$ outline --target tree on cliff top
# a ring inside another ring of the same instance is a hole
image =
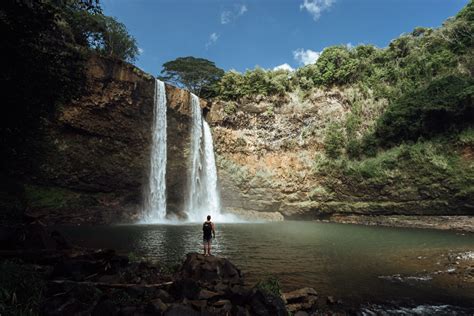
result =
[[[215,66],[214,62],[201,58],[190,57],[181,57],[163,64],[163,69],[159,78],[165,81],[170,82],[180,87],[183,87],[199,96],[203,90],[207,89],[219,80],[224,74],[223,70]]]

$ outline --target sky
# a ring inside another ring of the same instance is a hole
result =
[[[401,34],[411,32],[416,26],[438,27],[449,17],[453,16],[470,1],[466,0],[235,0],[100,0],[105,14],[118,18],[136,39],[141,53],[135,64],[145,71],[158,76],[163,63],[180,57],[191,56],[205,58],[215,62],[217,66],[227,71],[233,69],[241,72],[259,66],[266,69],[284,68],[293,69],[316,61],[321,51],[327,46],[369,44],[384,47]]]

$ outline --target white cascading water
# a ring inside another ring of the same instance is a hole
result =
[[[191,144],[191,172],[189,182],[189,194],[187,208],[187,212],[188,220],[192,222],[200,222],[204,221],[207,215],[212,215],[212,220],[219,221],[234,221],[236,217],[229,214],[222,214],[221,209],[218,185],[217,172],[211,131],[209,125],[202,117],[199,99],[196,95],[191,94],[192,121]]]
[[[163,221],[166,216],[166,175],[167,153],[167,106],[165,86],[164,82],[156,79],[155,84],[154,111],[154,117],[152,137],[152,145],[150,159],[150,169],[148,186],[145,192],[145,197],[142,215],[142,223],[155,223]]]

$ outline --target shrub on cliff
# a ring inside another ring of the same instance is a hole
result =
[[[474,81],[469,77],[450,75],[432,82],[426,87],[411,92],[400,98],[391,104],[378,121],[376,126],[375,135],[383,146],[389,146],[407,140],[416,140],[421,137],[428,138],[447,132],[456,132],[464,127],[474,123]]]
[[[340,157],[343,153],[343,149],[345,145],[345,138],[341,128],[338,124],[332,123],[326,130],[326,134],[324,140],[324,149],[326,154],[329,158],[336,159]]]
[[[271,71],[258,67],[254,68],[256,69],[248,70],[243,74],[242,74],[234,70],[232,70],[224,74],[217,84],[217,94],[221,99],[228,100],[237,100],[244,96],[255,96],[259,95],[264,96],[270,95],[283,94],[292,90],[293,86],[290,73],[285,70],[279,70]]]

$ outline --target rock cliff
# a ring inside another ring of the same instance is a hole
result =
[[[310,95],[304,96],[293,93],[282,96],[243,98],[239,101],[217,101],[212,104],[208,117],[212,125],[222,190],[223,206],[237,213],[276,212],[281,214],[287,219],[318,219],[350,214],[383,215],[399,214],[408,215],[438,215],[445,214],[474,215],[474,203],[462,187],[471,180],[465,174],[452,176],[446,172],[430,172],[439,168],[433,163],[425,166],[423,171],[410,172],[410,166],[402,170],[394,160],[384,171],[384,177],[372,178],[368,176],[352,177],[339,173],[318,172],[317,157],[324,153],[325,130],[332,124],[344,125],[354,113],[356,103],[358,115],[363,118],[358,125],[358,134],[371,128],[386,106],[388,101],[361,92],[355,87],[336,88],[312,91]],[[472,169],[472,159],[461,153],[461,165]],[[366,174],[374,171],[379,166],[367,164]],[[430,153],[421,153],[428,161]]]
[[[35,157],[24,158],[36,166],[23,176],[25,181],[25,201],[28,215],[42,218],[45,222],[99,223],[132,222],[137,221],[141,205],[143,187],[147,182],[152,123],[154,107],[154,78],[135,67],[123,62],[93,56],[87,63],[87,85],[83,96],[58,109],[56,115],[52,118],[44,120],[41,130],[33,143]],[[167,184],[168,206],[169,211],[178,213],[183,211],[183,198],[186,194],[186,178],[183,173],[187,168],[190,126],[189,92],[166,85],[168,104],[167,116],[168,124],[168,147]]]
[[[349,87],[312,91],[310,95],[303,96],[295,92],[284,96],[242,98],[239,102],[200,101],[205,117],[212,127],[223,206],[226,211],[235,213],[244,218],[258,218],[267,220],[327,218],[334,215],[376,214],[429,215],[472,215],[474,207],[468,190],[461,190],[454,180],[440,173],[423,177],[412,176],[406,171],[394,170],[381,180],[359,181],[352,177],[316,172],[316,158],[324,149],[325,131],[330,124],[347,122],[354,110],[354,103],[359,101],[358,113],[365,118],[358,126],[359,133],[370,128],[388,103]],[[87,62],[87,83],[83,95],[60,107],[54,116],[43,119],[42,125],[35,138],[30,141],[29,153],[19,158],[21,168],[12,172],[21,181],[23,188],[20,200],[26,213],[50,223],[114,223],[135,222],[139,218],[143,188],[147,183],[154,102],[155,78],[124,62],[95,56]],[[182,214],[185,206],[189,158],[191,115],[189,92],[166,84],[168,132],[167,195],[169,213]],[[472,155],[465,155],[468,166],[472,165]],[[469,182],[468,178],[457,181]]]

